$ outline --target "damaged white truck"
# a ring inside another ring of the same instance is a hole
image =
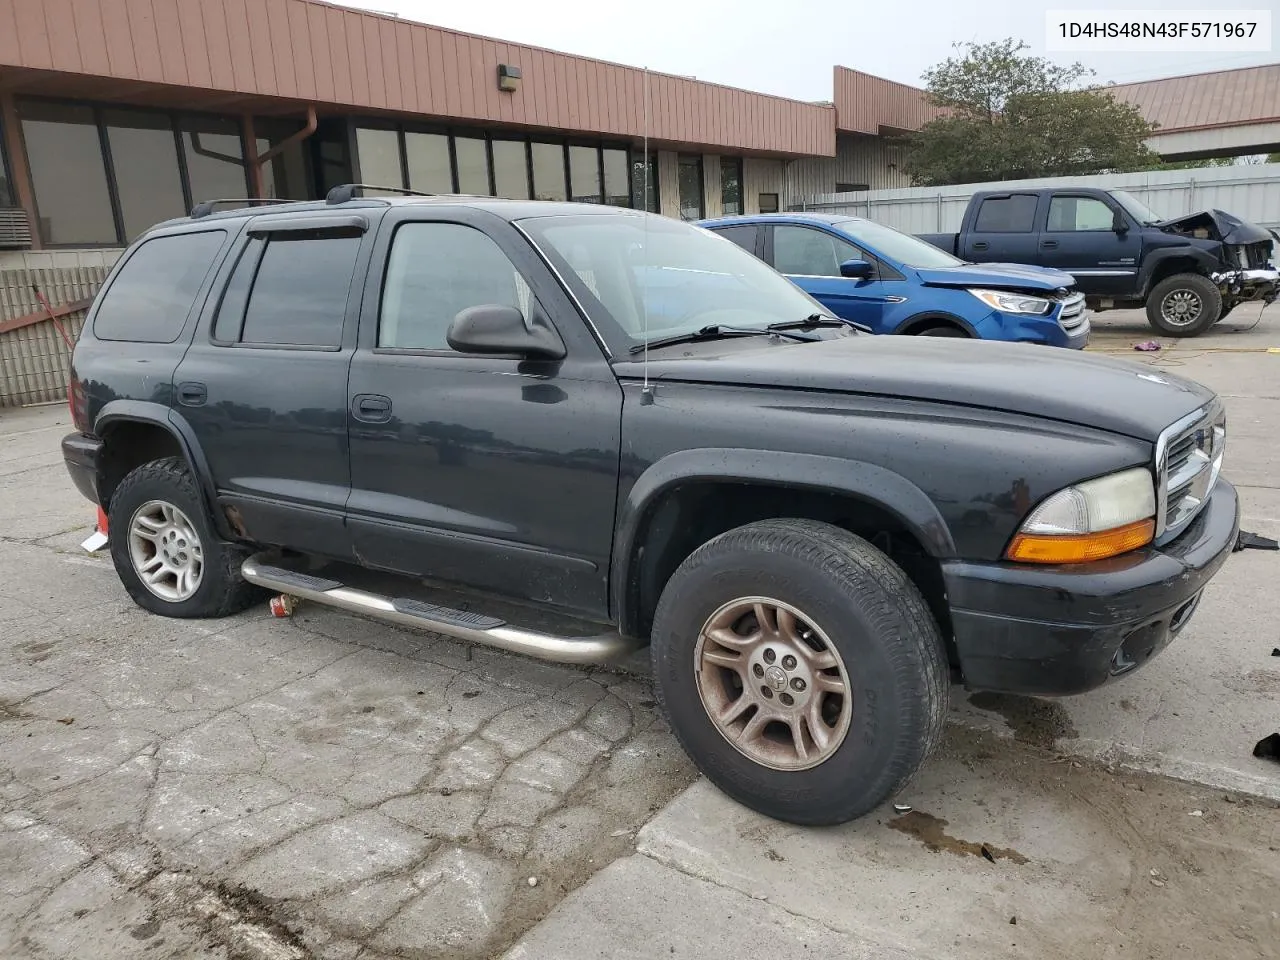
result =
[[[1255,302],[1261,307],[1275,300],[1280,289],[1275,232],[1220,210],[1209,210],[1166,221],[1125,191],[1081,187],[978,192],[970,199],[959,233],[920,235],[924,240],[967,261],[1035,264],[1071,274],[1093,310],[1145,307],[1150,325],[1163,335],[1181,338],[1198,336],[1241,304]]]

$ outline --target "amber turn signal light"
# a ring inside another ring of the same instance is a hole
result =
[[[1140,521],[1097,533],[1062,535],[1041,535],[1021,533],[1015,536],[1006,552],[1007,559],[1024,563],[1053,564],[1083,563],[1110,558],[1145,546],[1154,540],[1155,520],[1149,518]]]

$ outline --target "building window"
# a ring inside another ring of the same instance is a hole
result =
[[[695,155],[681,155],[678,160],[679,213],[682,220],[688,221],[701,219],[705,214],[702,157]]]
[[[102,117],[106,130],[123,224],[126,237],[136,237],[158,222],[185,215],[189,205],[184,193],[171,119],[167,115],[125,110],[104,110]]]
[[[120,241],[113,211],[99,130],[93,109],[88,106],[19,101],[19,113],[38,214],[39,235],[45,244],[112,244]]]
[[[759,213],[775,213],[779,212],[779,195],[776,193],[760,193],[758,200]]]
[[[264,196],[269,198],[293,200],[312,200],[311,176],[305,142],[294,142],[262,166]],[[254,124],[257,137],[257,154],[261,155],[280,144],[303,129],[303,124],[297,121],[256,118]]]
[[[835,187],[835,193],[861,192],[870,190],[869,184],[836,182]]]
[[[461,194],[491,196],[488,159],[485,139],[462,137],[454,137],[458,190]]]
[[[399,137],[397,130],[360,127],[356,129],[356,143],[359,162],[359,177],[361,182],[372,185],[404,188]]]
[[[37,100],[18,100],[21,130],[33,183],[40,236],[46,245],[126,245],[157,222],[183,215],[190,204],[215,198],[243,198],[249,194],[240,121],[214,116],[179,115],[153,110],[99,107],[92,104]]]
[[[599,148],[573,145],[569,147],[570,177],[570,199],[575,202],[601,203],[602,199],[602,190]]]
[[[526,200],[530,198],[529,175],[525,141],[521,140],[503,140],[493,139],[491,143],[495,190],[497,196],[509,199]]]
[[[410,189],[433,194],[449,194],[454,192],[452,169],[449,153],[448,137],[443,134],[411,132],[405,132],[405,147]]]
[[[564,146],[559,144],[536,142],[531,143],[534,199],[546,201],[563,201],[567,199],[567,183]]]
[[[743,181],[742,162],[741,158],[721,157],[720,161],[722,210],[724,215],[739,215],[744,212],[743,203]]]
[[[190,186],[190,193],[193,203],[220,198],[240,198],[249,196],[240,127],[237,122],[228,118],[208,117],[181,117],[179,122]]]
[[[626,207],[631,206],[628,152],[622,149],[604,148],[602,152],[602,162],[604,178],[605,204]]]
[[[632,206],[638,209],[646,209],[650,212],[660,213],[660,202],[658,186],[658,168],[656,155],[650,154],[647,165],[642,157],[634,157],[632,164]]]
[[[11,207],[16,205],[16,201],[9,176],[8,158],[5,145],[5,133],[3,121],[0,119],[0,207]]]

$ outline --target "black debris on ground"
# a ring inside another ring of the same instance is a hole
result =
[[[1253,755],[1258,758],[1264,759],[1268,759],[1280,762],[1280,733],[1274,733],[1259,741],[1256,745],[1253,751]]]
[[[1272,550],[1280,550],[1280,541],[1242,530],[1238,534],[1237,541],[1232,552],[1237,552],[1247,549]]]

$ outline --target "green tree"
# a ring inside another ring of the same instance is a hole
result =
[[[943,113],[905,139],[904,168],[918,184],[926,185],[1093,174],[1151,168],[1159,163],[1158,156],[1143,143],[1155,130],[1134,106],[1120,102],[1105,90],[1081,88],[1081,82],[1093,73],[1078,63],[1066,66],[1024,53],[1028,45],[1013,38],[985,44],[955,44],[959,53],[925,73],[927,96]]]

